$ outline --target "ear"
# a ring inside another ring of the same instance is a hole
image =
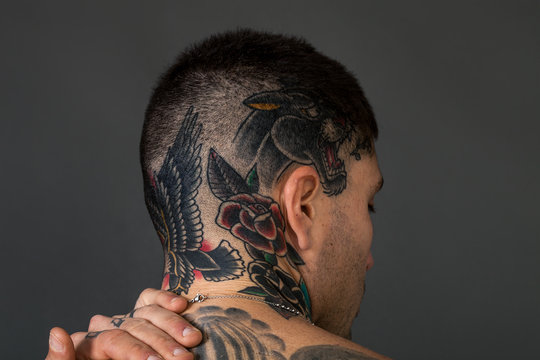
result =
[[[289,174],[282,187],[281,199],[289,228],[287,229],[293,232],[291,241],[296,242],[297,249],[302,250],[307,250],[312,246],[311,239],[309,235],[313,225],[313,220],[315,216],[315,207],[313,201],[319,193],[320,183],[319,175],[313,167],[307,166],[301,166]]]

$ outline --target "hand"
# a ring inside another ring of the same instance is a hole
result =
[[[146,289],[140,295],[133,311],[126,315],[110,317],[99,315],[93,315],[87,332],[77,332],[69,336],[66,331],[61,328],[56,327],[51,330],[49,341],[49,351],[46,360],[105,359],[129,360],[133,359],[150,360],[164,359],[169,360],[182,360],[193,359],[193,354],[187,351],[186,347],[194,347],[202,341],[202,334],[185,320],[177,314],[185,310],[187,303],[186,299],[164,290]]]

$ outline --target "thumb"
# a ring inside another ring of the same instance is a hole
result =
[[[72,340],[68,333],[64,329],[56,327],[51,329],[49,337],[49,351],[47,355],[46,360],[75,360],[76,358],[74,347]]]

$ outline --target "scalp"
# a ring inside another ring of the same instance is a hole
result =
[[[309,90],[324,101],[338,116],[347,117],[367,138],[376,138],[378,130],[371,108],[355,78],[339,63],[318,52],[304,40],[300,38],[243,29],[215,35],[186,49],[160,78],[147,108],[141,141],[141,162],[144,175],[151,169],[156,170],[161,163],[169,146],[173,141],[186,111],[193,105],[203,124],[201,142],[224,147],[223,151],[227,152],[231,137],[250,111],[242,102],[251,95],[265,91],[295,87]],[[242,157],[242,153],[231,155]]]

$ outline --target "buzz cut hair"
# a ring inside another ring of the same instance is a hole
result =
[[[358,134],[347,150],[359,158],[359,150],[372,151],[371,145],[378,135],[378,128],[372,109],[355,77],[340,63],[322,54],[302,38],[247,29],[241,29],[214,35],[189,47],[179,55],[175,62],[159,79],[146,110],[140,146],[140,158],[146,190],[150,182],[148,174],[158,169],[175,138],[186,113],[192,109],[198,113],[203,129],[200,139],[205,144],[214,148],[231,146],[230,133],[236,133],[240,123],[250,111],[272,110],[276,102],[276,97],[299,100],[300,105],[294,105],[306,114],[315,106],[306,99],[314,99],[319,108],[329,109],[327,116],[347,125],[343,130],[346,134],[336,141],[344,143],[345,136],[351,140],[351,133]],[[337,136],[334,128],[323,125],[322,135],[317,135],[299,126],[297,136],[319,137],[319,143]],[[310,163],[292,151],[287,150],[287,145],[274,144],[282,152],[276,156],[286,157],[300,163]],[[279,175],[271,173],[283,171],[281,166],[270,167],[268,185]],[[335,195],[343,189],[343,185],[327,192]],[[259,94],[257,100],[250,101],[254,94]],[[274,101],[260,102],[260,97]],[[335,167],[339,167],[339,161],[334,159]],[[330,173],[338,171],[329,167]],[[242,159],[243,155],[238,153],[237,158]],[[278,95],[271,92],[282,91]]]

